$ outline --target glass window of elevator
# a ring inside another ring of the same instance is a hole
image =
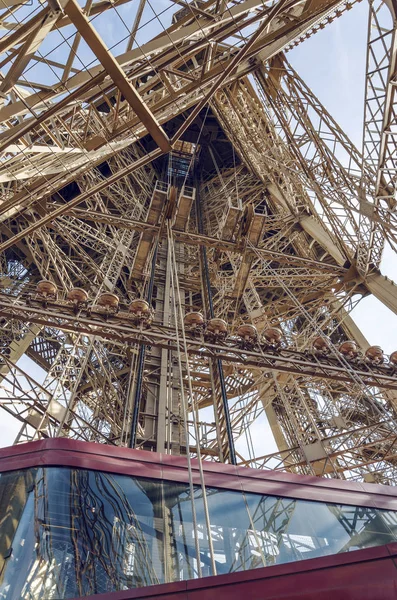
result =
[[[213,574],[209,536],[212,542],[216,574],[229,573],[387,544],[397,540],[397,512],[376,509],[308,501],[212,488],[207,488],[210,528],[208,533],[200,487],[195,487],[193,500],[196,512],[197,530],[193,528],[192,501],[188,484],[140,478],[79,469],[49,467],[9,472],[0,476],[0,600],[58,600],[196,578],[200,561],[202,577]],[[198,538],[199,558],[196,551],[195,533]]]

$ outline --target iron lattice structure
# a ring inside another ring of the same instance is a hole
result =
[[[250,466],[349,479],[395,483],[397,478],[396,373],[397,356],[383,359],[369,345],[349,314],[364,295],[372,294],[396,313],[396,288],[379,270],[385,242],[396,245],[395,177],[396,4],[370,0],[363,148],[360,152],[289,63],[287,53],[352,8],[356,1],[234,0],[179,1],[120,0],[28,2],[3,0],[1,19],[0,147],[1,353],[0,373],[1,407],[22,423],[16,443],[56,436],[191,455]],[[268,421],[277,449],[270,455],[264,433]],[[38,366],[24,371],[19,360],[26,354]],[[342,342],[353,341],[348,352],[338,351]]]

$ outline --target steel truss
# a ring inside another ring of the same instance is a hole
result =
[[[349,315],[361,298],[371,293],[397,313],[396,287],[379,273],[384,244],[396,245],[394,107],[395,79],[395,10],[379,0],[370,3],[363,152],[359,151],[294,69],[292,49],[355,6],[353,2],[237,1],[171,2],[161,14],[148,1],[88,2],[83,10],[75,0],[27,4],[4,1],[1,17],[0,146],[0,316],[1,322],[0,405],[22,424],[16,442],[59,436],[179,454],[184,453],[261,468],[274,468],[329,477],[396,483],[396,403],[397,371],[391,358],[375,363],[364,356],[369,344]],[[128,307],[137,299],[148,299],[152,313],[148,323],[135,318]],[[200,311],[208,329],[189,331],[180,315]],[[213,317],[225,319],[228,336],[209,335],[208,324]],[[337,350],[346,339],[355,340],[361,351],[352,359]],[[70,303],[68,293],[76,287],[88,292],[87,304]],[[277,326],[283,335],[280,345],[263,341],[268,328]],[[237,329],[245,323],[256,326],[256,338],[242,341]],[[37,285],[43,278],[57,287],[53,297],[39,295]],[[329,351],[322,354],[312,350],[315,337],[329,338]],[[117,311],[100,304],[105,293],[116,293]],[[276,449],[273,453],[260,433],[269,424]],[[35,363],[31,369],[23,369],[19,360],[25,355]],[[116,46],[108,34],[108,23],[119,33]],[[182,403],[185,397],[188,408],[187,424]]]

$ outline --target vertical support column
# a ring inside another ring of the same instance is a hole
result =
[[[229,409],[224,375],[222,363],[221,359],[212,359],[210,362],[210,371],[212,386],[218,442],[220,453],[220,460],[224,462],[229,462],[233,464],[237,464]],[[214,314],[206,248],[200,245],[200,258],[203,289],[203,300],[207,314],[210,318],[214,317]],[[203,227],[199,191],[198,186],[196,181],[196,206],[197,224],[199,233],[203,233]]]
[[[137,373],[135,387],[130,384],[129,397],[133,393],[133,407],[131,425],[130,447],[135,449],[136,442],[140,404],[142,391],[143,373],[146,351],[146,346],[142,345],[139,351],[137,366]],[[157,255],[158,249],[158,243],[157,241],[152,260],[150,280],[147,295],[147,300],[150,305],[152,301]],[[132,383],[133,378],[129,379]]]
[[[180,454],[186,443],[181,420],[180,392],[181,382],[175,354],[169,350],[156,347],[148,347],[142,346],[139,351],[135,377],[131,374],[131,388],[129,392],[129,401],[132,408],[131,432],[130,447],[139,446],[148,450],[154,450],[158,452],[170,452],[175,455]],[[151,265],[150,278],[146,300],[153,306],[155,313],[155,321],[166,326],[176,326],[175,318],[172,312],[171,266],[169,262],[168,243],[164,240],[157,243]],[[178,244],[178,251],[181,256],[178,266],[179,273],[183,273],[183,249]],[[163,200],[157,207],[160,214],[166,214],[167,206]],[[138,423],[142,423],[142,432],[138,438]]]
[[[153,367],[153,380],[149,386],[151,398],[148,398],[147,405],[156,416],[156,421],[150,425],[155,442],[154,446],[157,452],[169,452],[174,455],[179,455],[184,444],[184,438],[181,425],[180,388],[182,384],[180,380],[175,353],[166,349],[152,348],[150,355],[150,361]],[[166,326],[176,326],[175,317],[172,311],[171,266],[169,262],[168,243],[163,240],[159,257],[160,280],[156,286],[156,320]],[[179,270],[183,270],[183,265],[179,263]]]
[[[169,420],[171,415],[167,413],[167,393],[170,391],[172,395],[172,381],[168,382],[169,370],[169,361],[172,361],[169,351],[163,348],[160,351],[160,378],[158,396],[156,452],[165,452],[166,448],[167,416]],[[163,296],[162,319],[162,324],[166,326],[170,320],[170,267],[168,257],[168,252],[166,252],[165,267],[165,283]],[[168,388],[168,383],[171,385]]]

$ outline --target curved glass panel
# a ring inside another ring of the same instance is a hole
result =
[[[70,468],[37,468],[3,474],[0,478],[0,600],[56,600],[122,590],[197,577],[197,562],[189,485]],[[397,541],[397,513],[375,509],[314,502],[211,488],[206,488],[217,574],[227,573],[355,550]],[[200,488],[195,488],[195,497],[202,576],[211,575],[211,559]]]

